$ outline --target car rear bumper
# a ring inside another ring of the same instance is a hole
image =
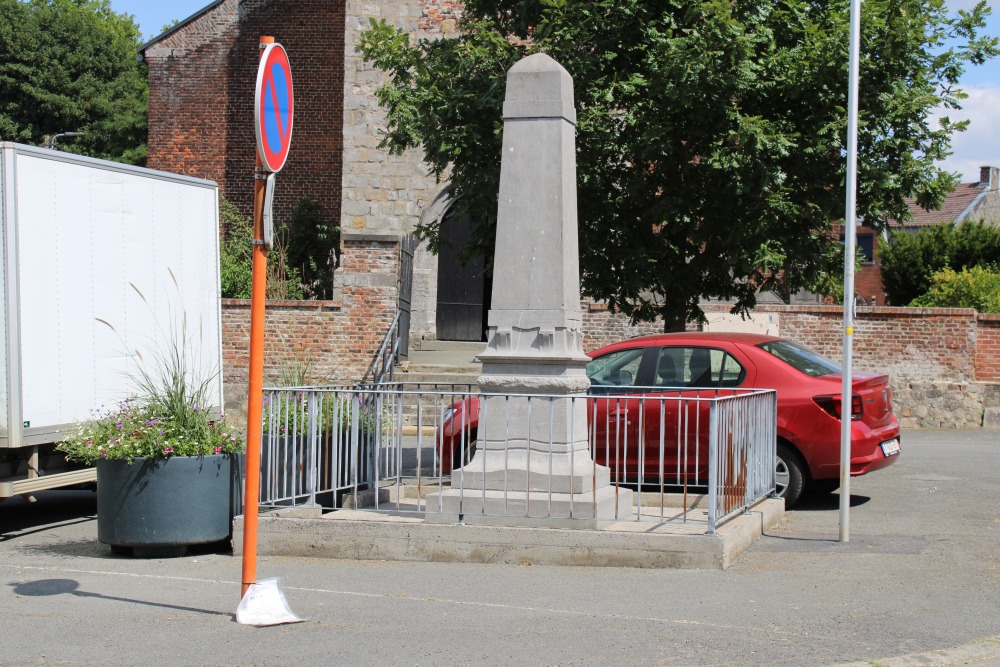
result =
[[[852,432],[850,475],[855,476],[860,476],[892,465],[899,458],[900,453],[890,456],[884,454],[881,444],[894,438],[900,439],[900,431],[898,421],[894,418],[891,424],[875,429],[870,429],[867,425],[855,423]],[[830,460],[812,470],[813,479],[839,478],[840,470],[839,455],[834,460]],[[839,454],[839,442],[834,448]]]

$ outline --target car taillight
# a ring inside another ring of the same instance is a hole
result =
[[[842,397],[839,395],[823,395],[813,397],[814,402],[825,411],[836,419],[841,419],[841,407]],[[855,421],[863,418],[863,403],[859,394],[852,395],[851,410],[851,419]]]

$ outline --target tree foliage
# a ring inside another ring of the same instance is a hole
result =
[[[521,57],[540,50],[558,60],[574,77],[578,118],[577,153],[582,290],[640,321],[662,316],[669,330],[701,317],[700,298],[735,299],[737,312],[754,306],[758,289],[789,293],[801,287],[823,287],[841,273],[837,240],[830,226],[844,215],[849,2],[679,0],[467,0],[460,37],[412,42],[404,31],[375,20],[360,41],[359,52],[392,77],[377,93],[389,116],[384,145],[397,152],[419,147],[436,176],[449,180],[450,192],[478,223],[474,250],[493,257],[506,71]],[[955,86],[967,65],[980,63],[997,54],[997,39],[979,36],[988,10],[985,3],[951,16],[942,0],[868,0],[864,8],[858,211],[868,220],[907,219],[906,195],[926,206],[937,205],[956,179],[932,165],[948,154],[951,135],[965,127],[946,118],[934,125],[929,114],[938,105],[958,109],[963,95]],[[418,229],[436,248],[440,220]]]
[[[959,273],[948,267],[934,274],[932,278],[932,285],[929,291],[913,300],[909,305],[919,307],[972,308],[981,313],[989,313],[1000,314],[1000,272],[980,266],[976,266],[970,269],[963,268]]]
[[[333,287],[333,272],[337,265],[340,236],[340,227],[332,222],[323,207],[317,200],[303,196],[292,209],[286,227],[288,264],[298,270],[307,297],[315,299],[328,299],[332,297]]]
[[[924,228],[915,233],[897,231],[892,234],[890,244],[880,244],[879,253],[883,283],[890,305],[906,305],[929,291],[935,283],[935,274],[945,269],[956,271],[976,267],[1000,267],[1000,229],[980,221],[965,223],[956,227],[950,223]]]
[[[228,200],[222,199],[220,203],[220,228],[222,232],[222,241],[220,247],[220,264],[221,292],[223,298],[250,299],[252,289],[253,222],[245,216]],[[298,300],[304,297],[297,268],[287,266],[287,244],[283,234],[278,234],[273,247],[268,254],[267,289],[267,299]]]
[[[0,0],[0,139],[40,145],[45,137],[64,132],[83,132],[84,136],[59,142],[59,149],[135,164],[145,164],[148,92],[146,67],[138,60],[137,49],[142,43],[139,28],[131,16],[113,12],[108,0]]]

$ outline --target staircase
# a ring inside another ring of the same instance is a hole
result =
[[[424,340],[413,342],[408,356],[408,360],[395,369],[395,380],[408,383],[415,382],[430,384],[470,384],[475,385],[482,370],[482,365],[475,358],[486,349],[486,342],[470,342]]]
[[[428,393],[421,400],[425,435],[434,433],[433,424],[438,423],[444,410],[454,401],[460,400],[470,391],[475,391],[482,367],[475,357],[485,350],[486,344],[482,342],[469,342],[422,340],[413,342],[409,351],[408,360],[394,367],[394,382],[399,383],[407,390],[417,390]],[[411,395],[404,399],[402,413],[404,420],[404,434],[414,435],[418,424],[416,399]]]

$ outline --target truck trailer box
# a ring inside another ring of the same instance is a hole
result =
[[[157,354],[170,350],[182,326],[192,348],[187,351],[203,378],[212,378],[211,395],[218,408],[222,406],[218,187],[214,182],[6,142],[0,142],[0,227],[2,323],[0,333],[0,498],[95,480],[93,469],[74,470],[53,447],[77,424],[133,395],[137,368],[151,370]]]

